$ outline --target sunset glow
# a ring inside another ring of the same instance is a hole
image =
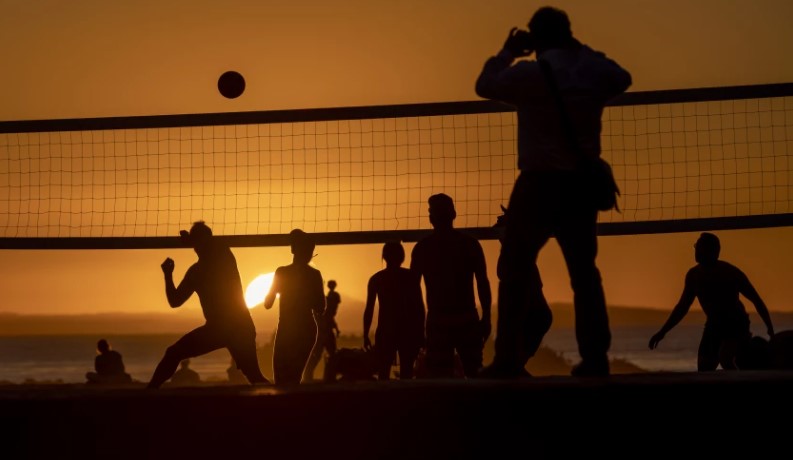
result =
[[[274,273],[270,272],[271,273],[262,274],[258,276],[252,281],[248,285],[245,291],[245,299],[247,307],[251,309],[263,302],[266,295],[268,293],[273,281]]]

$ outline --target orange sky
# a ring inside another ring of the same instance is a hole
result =
[[[523,26],[540,2],[509,0],[453,0],[241,1],[156,1],[116,2],[81,0],[72,2],[0,0],[0,58],[5,66],[0,78],[0,120],[213,112],[474,100],[473,83],[485,59],[499,48],[510,26]],[[569,13],[577,38],[609,54],[633,73],[635,90],[792,82],[793,2],[786,0],[602,0],[597,2],[580,0],[554,2]],[[179,276],[195,258],[190,250],[140,251],[0,251],[0,311],[71,313],[103,311],[149,311],[166,309],[159,264],[165,256],[175,257]],[[679,295],[685,270],[693,264],[692,247],[696,234],[602,238],[600,263],[610,304],[671,308]],[[772,309],[793,311],[791,228],[721,233],[724,258],[744,268]],[[318,249],[317,265],[327,277],[338,279],[341,294],[363,299],[367,277],[381,268],[378,246],[356,245]],[[235,249],[245,282],[290,261],[288,248]],[[566,272],[554,242],[540,257],[546,292],[552,302],[571,299]],[[247,91],[238,99],[226,100],[216,92],[216,77],[229,68],[240,71],[247,79]],[[484,243],[492,278],[498,250],[497,241]],[[355,261],[342,267],[336,260]],[[185,308],[198,308],[195,299]]]

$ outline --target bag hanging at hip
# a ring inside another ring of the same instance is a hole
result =
[[[608,211],[613,209],[620,213],[618,202],[618,197],[621,193],[614,177],[610,163],[599,157],[597,159],[586,161],[586,170],[585,172],[588,183],[587,189],[591,192],[590,196],[592,199],[594,207],[599,211]]]
[[[618,199],[621,193],[614,177],[612,169],[609,163],[600,157],[593,159],[584,154],[581,150],[570,118],[566,110],[549,63],[539,58],[537,61],[542,71],[560,112],[562,127],[568,144],[572,151],[576,153],[582,168],[587,190],[594,206],[599,211],[608,211],[614,209],[619,212]]]

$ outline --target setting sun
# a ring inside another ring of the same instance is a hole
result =
[[[263,302],[266,295],[268,293],[274,277],[274,272],[267,273],[257,276],[247,287],[245,293],[245,301],[248,308],[250,309]]]

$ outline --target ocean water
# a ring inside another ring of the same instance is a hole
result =
[[[0,337],[0,382],[22,383],[26,381],[76,383],[85,382],[85,374],[93,369],[93,365],[96,354],[96,343],[99,337],[93,336],[21,336],[17,337]],[[105,336],[112,348],[121,353],[128,373],[137,381],[147,382],[168,346],[176,341],[181,335],[126,335],[122,336]],[[227,350],[221,349],[203,356],[191,359],[190,367],[198,372],[204,381],[213,380],[227,380],[226,369],[230,366],[231,358]]]
[[[85,382],[85,373],[93,370],[97,336],[21,336],[17,337],[0,337],[0,382],[23,383],[27,381],[75,383]],[[657,330],[656,326],[638,327],[612,327],[612,346],[610,352],[612,358],[624,359],[645,370],[652,371],[686,372],[696,370],[696,353],[702,329],[701,325],[681,324],[671,331],[655,350],[649,350],[647,345],[650,338]],[[136,381],[147,382],[167,347],[181,336],[175,335],[142,335],[106,336],[112,347],[122,354],[127,370]],[[231,358],[227,350],[223,349],[190,360],[190,367],[199,373],[203,381],[226,381]],[[553,349],[571,362],[578,362],[578,354],[574,331],[570,328],[550,329],[543,344]],[[764,325],[752,323],[752,329],[755,334],[765,336]],[[793,324],[775,324],[776,331],[793,329]],[[271,337],[260,336],[256,341],[260,347],[270,341]]]

